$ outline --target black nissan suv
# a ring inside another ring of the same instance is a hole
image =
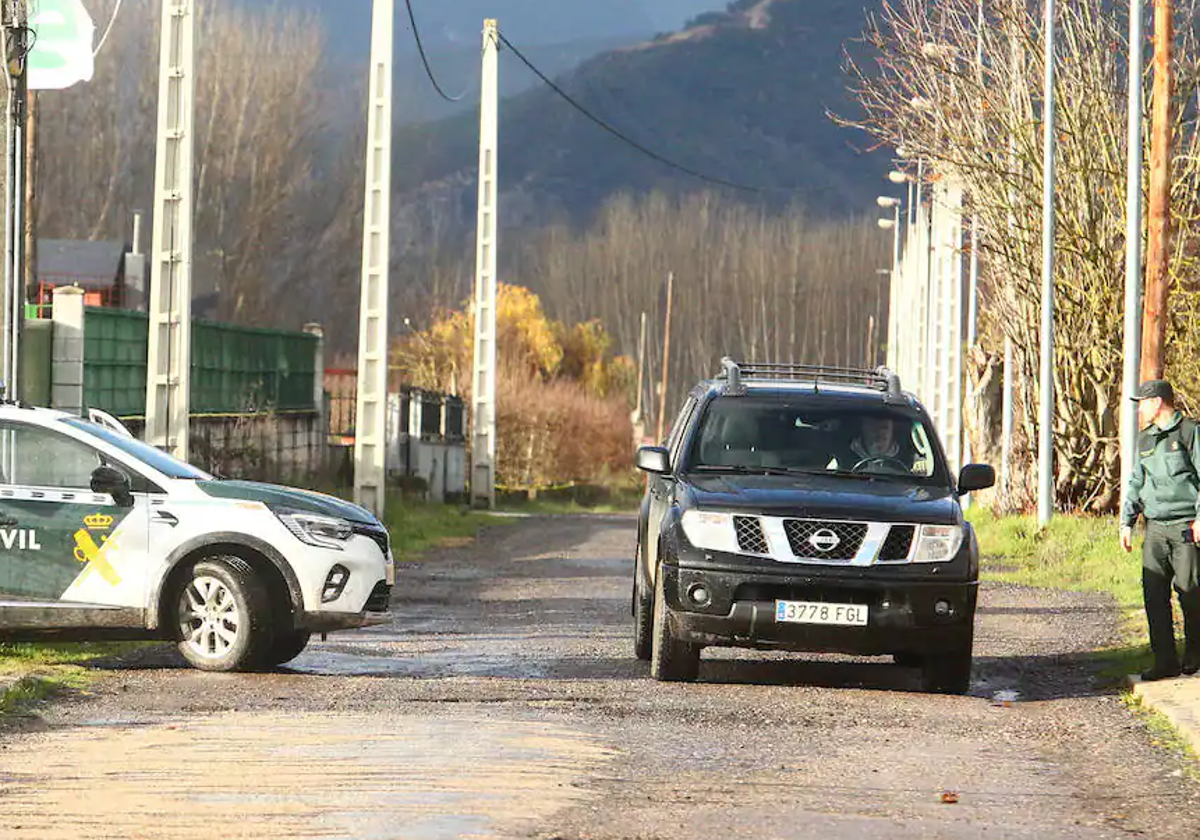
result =
[[[973,530],[961,514],[960,495],[992,486],[993,468],[969,464],[953,477],[928,413],[913,395],[902,391],[898,377],[885,369],[871,371],[789,365],[738,364],[726,358],[718,376],[697,386],[687,399],[665,446],[639,449],[638,466],[649,474],[648,489],[641,504],[632,601],[637,657],[650,661],[655,680],[695,680],[703,647],[718,646],[892,656],[899,665],[920,667],[926,690],[962,694],[969,686],[980,555]]]

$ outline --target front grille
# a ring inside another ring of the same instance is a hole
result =
[[[915,535],[915,526],[909,525],[892,525],[882,546],[879,556],[880,562],[897,562],[907,560]]]
[[[867,525],[863,523],[854,523],[831,521],[799,520],[784,520],[784,527],[792,553],[797,557],[827,560],[852,560],[857,554],[867,534]],[[817,544],[829,544],[829,548],[818,548]]]
[[[368,537],[377,543],[385,557],[388,555],[390,544],[389,533],[385,530],[379,529],[364,525],[355,525],[352,532],[359,535]]]
[[[758,554],[769,554],[769,547],[759,518],[750,516],[734,516],[734,524],[739,550],[747,553]]]
[[[383,581],[379,581],[374,588],[369,597],[363,611],[372,612],[386,612],[389,608],[392,587],[387,584]]]

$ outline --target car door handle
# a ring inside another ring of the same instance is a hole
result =
[[[0,527],[11,528],[18,526],[19,523],[17,519],[5,516],[0,516]]]
[[[168,525],[173,528],[179,526],[179,519],[173,514],[168,511],[163,510],[155,511],[155,521]]]

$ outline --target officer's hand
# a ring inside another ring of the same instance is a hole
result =
[[[1133,527],[1125,526],[1121,528],[1120,539],[1122,547],[1126,552],[1132,552],[1133,534]]]
[[[1193,521],[1192,528],[1193,542],[1199,544],[1200,544],[1200,520]]]

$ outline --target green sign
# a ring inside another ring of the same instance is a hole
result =
[[[30,90],[61,90],[92,79],[94,69],[93,40],[95,28],[91,18],[80,0],[40,0],[32,5],[30,24],[35,39],[28,61],[28,85]]]

